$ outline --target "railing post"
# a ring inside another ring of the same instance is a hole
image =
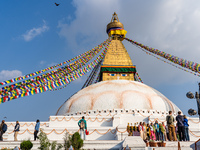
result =
[[[195,143],[195,150],[197,150],[197,144],[200,140],[199,138]]]

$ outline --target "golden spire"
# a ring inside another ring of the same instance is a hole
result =
[[[102,66],[101,67],[101,79],[102,81],[109,80],[134,80],[134,75],[136,71],[136,67],[133,64],[131,59],[122,42],[123,38],[124,39],[126,31],[124,30],[123,25],[119,20],[117,15],[115,12],[112,17],[111,21],[107,26],[107,32],[108,34],[112,39],[111,43],[105,56],[105,58]]]
[[[124,27],[122,23],[120,22],[116,13],[115,11],[112,17],[111,21],[107,26],[107,30],[111,29],[109,28],[118,27],[122,27],[120,28],[124,29]]]
[[[118,38],[119,39],[122,41],[125,36],[127,32],[128,31],[124,30],[124,26],[123,25],[119,20],[117,15],[115,11],[112,17],[111,21],[107,26],[107,30],[106,30],[108,35],[114,39]]]

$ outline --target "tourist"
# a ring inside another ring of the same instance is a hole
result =
[[[169,141],[172,141],[172,134],[173,136],[173,140],[176,141],[177,141],[175,130],[174,121],[174,117],[172,115],[172,111],[169,111],[169,114],[166,118],[168,128],[169,136]]]
[[[7,130],[7,125],[5,124],[5,120],[2,120],[2,122],[0,126],[0,141],[3,141],[3,135]]]
[[[176,117],[177,124],[178,128],[179,140],[181,141],[185,141],[185,132],[184,125],[183,121],[184,123],[184,118],[181,114],[181,111],[178,111],[178,115]]]
[[[159,141],[160,140],[159,135],[160,134],[159,129],[159,125],[157,120],[156,120],[154,125],[155,129],[156,141]]]
[[[179,135],[178,132],[178,126],[176,122],[175,130],[176,136],[178,141],[180,141]]]
[[[147,138],[147,127],[145,122],[143,122],[143,140],[146,140]]]
[[[185,114],[184,117],[184,123],[183,121],[184,125],[185,135],[185,139],[186,141],[190,141],[189,133],[189,129],[188,126],[189,128],[188,120]]]
[[[13,150],[19,150],[21,149],[17,146],[15,146]]]
[[[147,140],[151,140],[150,139],[151,132],[149,123],[147,123],[147,129],[146,127],[147,131]]]
[[[82,140],[86,140],[86,137],[85,130],[87,130],[87,125],[84,115],[80,121],[79,119],[78,125],[80,129],[80,135]]]
[[[130,131],[130,135],[133,135],[134,129],[133,131],[134,128],[132,123],[131,122]]]
[[[131,135],[130,128],[129,122],[127,125],[127,129],[128,135],[129,137]]]
[[[14,128],[14,141],[17,141],[17,137],[20,127],[20,125],[18,121],[16,121],[16,124]]]
[[[138,121],[136,124],[137,130],[139,132],[140,132],[138,127],[139,125]]]
[[[37,135],[39,131],[40,127],[40,123],[39,118],[36,122],[34,133],[34,140],[35,142],[38,137]]]
[[[161,123],[159,125],[159,138],[161,141],[165,141],[164,135],[165,131],[165,129]]]
[[[164,122],[162,122],[162,126],[163,126],[165,131],[164,132],[164,138],[166,142],[167,140],[167,136],[166,127]]]
[[[133,131],[138,131],[137,128],[136,123],[134,123]]]
[[[155,128],[152,122],[150,125],[150,139],[152,140],[156,140],[155,132]]]
[[[169,134],[168,125],[166,125],[165,128],[166,134],[166,138],[167,136],[166,141],[170,140],[169,139]]]
[[[144,139],[143,136],[144,135],[143,132],[144,131],[143,126],[141,121],[140,124],[139,123],[138,128],[141,138]]]
[[[134,136],[140,136],[140,133],[137,126],[136,127],[136,123],[134,123],[132,134]]]

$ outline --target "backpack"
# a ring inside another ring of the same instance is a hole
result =
[[[85,125],[84,120],[81,120],[80,125],[80,129],[84,129],[85,127]]]
[[[167,120],[167,124],[172,124],[173,122],[173,117],[171,116],[166,116],[168,117]]]
[[[5,123],[2,128],[3,132],[5,133],[7,130],[7,125]]]

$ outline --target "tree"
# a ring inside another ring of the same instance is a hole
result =
[[[29,140],[25,141],[22,141],[20,145],[20,148],[23,150],[30,150],[33,146],[32,142]]]
[[[58,150],[62,148],[64,146],[61,144],[59,144],[55,141],[54,140],[51,144],[47,136],[43,131],[42,129],[39,135],[40,147],[38,147],[38,149],[45,150],[50,150],[50,146],[51,148],[51,150]]]
[[[69,137],[67,132],[64,139],[64,146],[65,150],[66,150],[72,145],[75,150],[79,150],[83,145],[83,140],[81,138],[79,133],[77,132],[76,132],[71,136],[70,134]]]

